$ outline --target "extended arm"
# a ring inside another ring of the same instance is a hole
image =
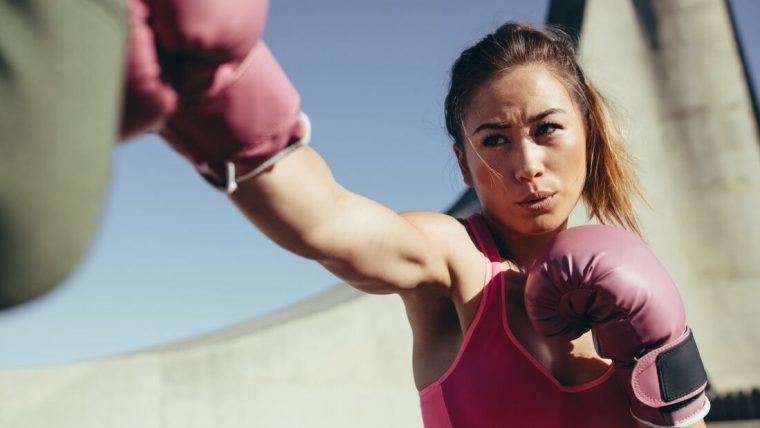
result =
[[[280,161],[269,171],[240,184],[232,199],[246,216],[266,234],[281,246],[302,256],[318,261],[335,274],[361,290],[373,293],[403,292],[424,284],[446,285],[450,282],[445,255],[442,248],[431,241],[429,228],[434,226],[436,213],[412,213],[400,215],[377,203],[347,190],[335,181],[328,167],[319,155],[309,147],[303,147]]]
[[[152,3],[141,0],[131,0],[133,25],[143,30],[131,41],[128,94],[123,133],[127,134],[148,124],[158,124],[160,133],[172,147],[188,159],[209,182],[230,194],[240,209],[272,239],[290,251],[318,261],[337,275],[364,291],[375,293],[403,292],[427,283],[445,287],[450,282],[446,260],[440,245],[431,243],[429,230],[437,213],[400,215],[376,203],[347,191],[335,181],[326,165],[313,149],[303,146],[308,137],[308,122],[300,112],[300,96],[261,37],[266,6],[263,0],[222,0],[212,3],[190,3],[174,0]]]

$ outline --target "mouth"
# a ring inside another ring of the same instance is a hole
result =
[[[550,208],[553,202],[556,192],[538,191],[530,194],[517,203],[521,206],[521,207],[529,211],[535,212],[546,211]]]

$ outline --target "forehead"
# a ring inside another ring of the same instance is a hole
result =
[[[472,130],[481,124],[487,122],[505,122],[511,124],[526,123],[528,118],[551,108],[561,108],[568,112],[576,112],[576,106],[565,86],[550,70],[543,66],[537,65],[526,65],[517,67],[507,72],[498,74],[487,80],[476,89],[465,108],[464,120],[465,130]]]

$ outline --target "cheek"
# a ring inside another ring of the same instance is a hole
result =
[[[477,153],[473,148],[468,148],[466,153],[467,159],[467,166],[475,185],[486,186],[490,186],[499,181],[500,174],[499,170],[498,157],[492,157],[487,153]]]
[[[559,179],[560,179],[567,190],[580,194],[584,186],[586,177],[586,147],[585,136],[584,134],[570,136],[559,144],[554,152],[553,160],[556,166],[555,170]]]
[[[585,141],[579,141],[574,144],[568,149],[567,158],[572,160],[568,164],[574,176],[580,176],[581,179],[585,178],[586,168],[586,146]]]

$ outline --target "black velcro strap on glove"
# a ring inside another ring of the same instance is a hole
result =
[[[676,346],[658,355],[656,359],[656,364],[662,398],[667,402],[673,401],[692,393],[707,382],[707,375],[692,333],[690,332],[687,339]]]

